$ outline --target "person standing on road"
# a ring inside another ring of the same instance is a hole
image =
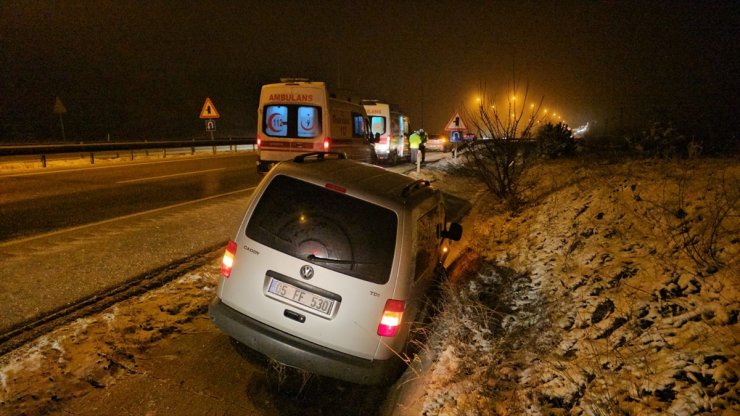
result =
[[[421,153],[421,163],[425,163],[426,144],[428,137],[427,133],[422,129],[419,129],[419,134],[421,141],[419,145],[419,149]]]
[[[417,161],[418,153],[421,142],[421,137],[419,133],[415,131],[410,135],[409,140],[410,154],[410,158],[411,162],[415,164]]]

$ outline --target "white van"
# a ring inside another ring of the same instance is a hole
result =
[[[379,159],[393,165],[401,161],[409,158],[409,118],[395,106],[378,100],[363,100],[362,102],[370,120],[370,130],[374,137],[377,135],[379,139],[375,144],[375,151]]]
[[[342,153],[318,153],[298,155],[293,161],[280,162],[267,174],[253,194],[243,220],[224,254],[217,292],[209,307],[209,315],[218,328],[241,343],[282,363],[314,373],[360,384],[392,383],[399,373],[400,358],[408,344],[412,324],[421,321],[436,305],[435,290],[445,274],[442,265],[449,241],[460,240],[463,227],[447,219],[446,197],[427,181],[419,180],[378,167],[346,159]]]
[[[316,82],[303,79],[281,79],[281,83],[267,84],[262,87],[258,111],[257,138],[258,152],[257,167],[259,172],[266,173],[276,162],[292,159],[299,154],[320,151],[344,152],[349,158],[376,164],[377,159],[369,130],[368,119],[360,99],[348,95],[338,96],[329,92],[324,82]]]

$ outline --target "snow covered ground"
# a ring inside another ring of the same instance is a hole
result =
[[[738,317],[740,302],[738,274],[738,202],[740,163],[730,160],[705,160],[686,162],[639,161],[613,164],[560,161],[535,166],[528,177],[533,186],[527,195],[531,202],[515,214],[502,209],[459,165],[460,160],[447,159],[425,167],[418,175],[433,181],[434,185],[475,202],[465,222],[465,243],[453,246],[456,261],[450,266],[451,280],[438,314],[429,329],[429,342],[393,391],[383,413],[398,415],[546,415],[569,414],[604,415],[623,414],[730,415],[739,414]],[[190,321],[201,321],[212,295],[219,267],[216,263],[142,297],[126,301],[102,314],[75,322],[0,358],[0,412],[21,410],[29,414],[43,414],[90,389],[108,385],[135,365],[132,351],[142,351],[167,338],[191,331]]]
[[[740,413],[738,349],[740,300],[738,213],[740,166],[734,159],[668,162],[651,160],[612,164],[591,164],[580,161],[552,162],[535,167],[527,177],[533,187],[528,194],[531,203],[516,213],[506,212],[487,196],[480,199],[468,220],[466,231],[471,243],[452,273],[448,296],[432,331],[432,341],[415,372],[408,373],[393,415],[525,415],[582,414],[590,415],[701,414],[735,415]],[[447,175],[436,182],[462,190],[460,179]],[[449,161],[435,166],[445,172],[460,171]]]

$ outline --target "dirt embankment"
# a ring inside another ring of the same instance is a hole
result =
[[[739,345],[740,281],[738,277],[740,164],[731,160],[645,161],[616,164],[586,164],[576,160],[538,165],[529,172],[529,205],[512,215],[491,202],[479,205],[472,230],[474,245],[485,263],[527,274],[531,291],[515,295],[508,301],[523,308],[498,317],[502,327],[497,335],[511,342],[507,345],[498,344],[494,366],[474,386],[484,385],[477,402],[467,399],[466,405],[491,414],[654,414],[736,414],[740,407],[737,391],[740,386]],[[536,296],[542,301],[542,309],[536,317],[521,314]],[[434,404],[431,414],[439,414],[462,403],[459,396],[452,403]],[[523,317],[532,321],[518,327],[519,334],[507,332],[506,323]],[[458,379],[447,375],[448,382],[434,388],[452,390]],[[494,285],[507,282],[495,270],[488,279]],[[432,370],[438,372],[443,360],[438,360]],[[500,287],[493,291],[502,294],[506,288]],[[550,322],[543,333],[542,321]],[[427,398],[436,394],[427,389]]]

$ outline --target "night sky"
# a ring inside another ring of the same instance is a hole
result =
[[[60,139],[59,118],[52,112],[57,95],[67,108],[64,120],[67,139],[87,140],[161,138],[206,138],[199,112],[206,97],[210,97],[221,115],[216,136],[253,137],[257,102],[260,86],[288,75],[326,81],[331,87],[353,90],[364,96],[395,102],[410,115],[412,128],[440,131],[455,111],[474,104],[481,86],[501,101],[508,95],[513,74],[520,82],[519,97],[528,81],[531,102],[544,96],[544,106],[561,115],[571,127],[589,122],[605,133],[647,128],[650,121],[671,122],[688,133],[737,134],[738,125],[738,72],[740,7],[736,1],[654,2],[590,1],[546,2],[426,1],[321,2],[317,1],[196,1],[0,1],[0,139],[4,142]]]

